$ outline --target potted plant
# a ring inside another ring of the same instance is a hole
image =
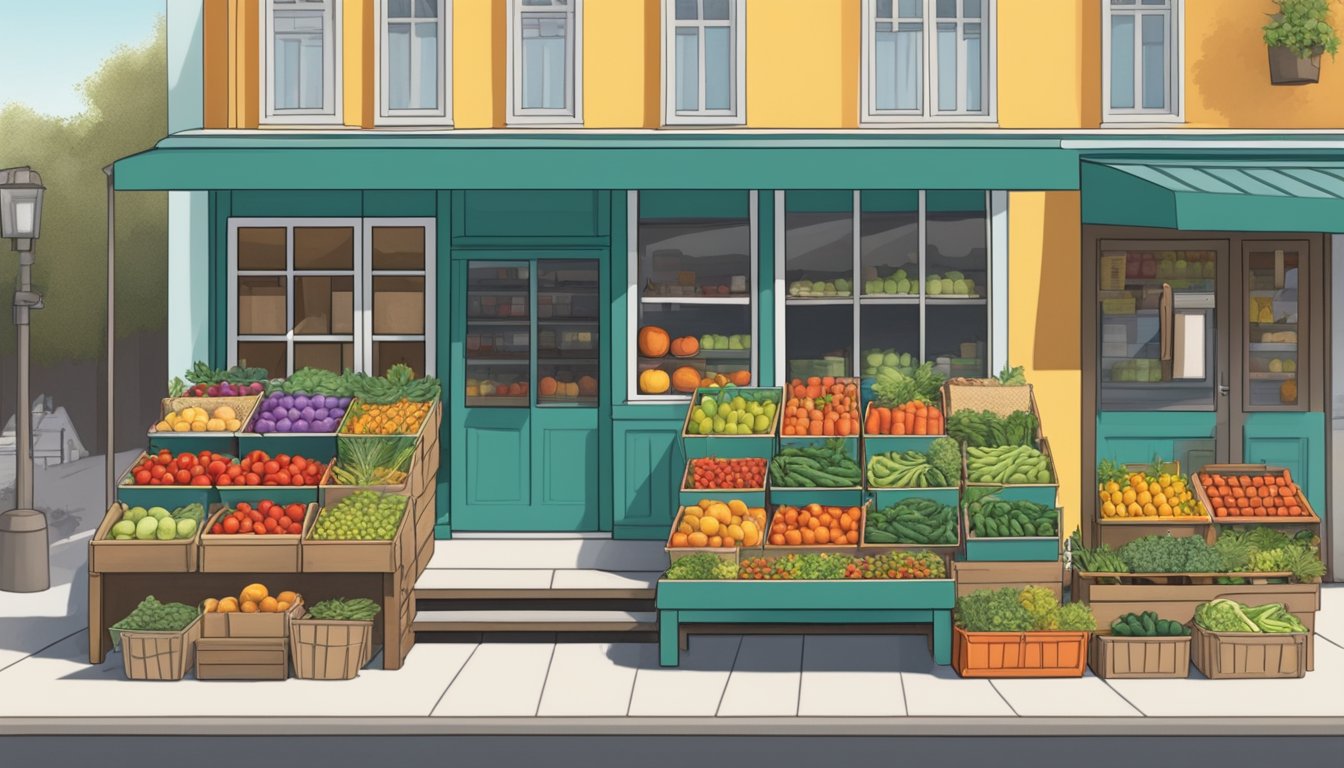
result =
[[[1082,603],[1061,604],[1051,589],[1038,586],[1029,586],[1021,590],[1011,587],[995,590],[980,590],[957,598],[953,644],[953,668],[961,677],[1081,677],[1087,664],[1088,639],[1097,625],[1090,607]]]
[[[1330,0],[1274,0],[1278,8],[1267,25],[1263,29],[1263,38],[1268,48],[1271,82],[1275,85],[1299,85],[1319,82],[1320,54],[1327,52],[1334,56],[1338,50],[1339,38],[1330,21]]]

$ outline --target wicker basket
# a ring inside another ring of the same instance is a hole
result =
[[[225,430],[217,432],[195,433],[165,432],[161,434],[189,435],[194,434],[234,434],[247,428],[256,409],[261,401],[261,395],[248,395],[246,396],[211,397],[189,397],[165,398],[161,400],[160,420],[164,420],[169,413],[178,412],[189,407],[201,407],[211,414],[219,407],[227,406],[233,409],[241,425],[240,430]],[[149,434],[154,434],[159,431],[152,427]]]
[[[372,622],[306,619],[293,622],[291,626],[291,650],[295,677],[302,679],[327,680],[347,680],[355,678],[372,656]]]
[[[1033,390],[1031,384],[1010,386],[998,385],[969,385],[948,383],[944,385],[946,413],[947,416],[960,411],[989,411],[1000,416],[1007,416],[1016,411],[1024,411],[1039,415],[1035,403]]]
[[[175,681],[183,679],[194,663],[195,644],[201,635],[201,620],[199,616],[189,625],[179,632],[124,630],[120,631],[120,643],[126,678],[133,680]]]

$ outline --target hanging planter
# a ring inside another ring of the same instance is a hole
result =
[[[1319,82],[1321,54],[1328,52],[1333,56],[1338,49],[1339,38],[1331,23],[1329,0],[1274,0],[1279,11],[1271,16],[1271,21],[1263,29],[1263,38],[1268,48],[1270,77],[1272,85],[1300,85]]]

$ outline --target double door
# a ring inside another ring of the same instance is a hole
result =
[[[561,252],[543,257],[522,253],[485,252],[455,255],[452,347],[454,362],[450,395],[455,417],[452,427],[452,477],[450,521],[454,531],[504,531],[577,532],[596,531],[598,526],[598,409],[602,376],[601,344],[607,301],[598,258]]]
[[[1264,463],[1289,467],[1315,507],[1323,508],[1325,497],[1325,461],[1323,292],[1325,260],[1319,236],[1231,236],[1225,233],[1161,240],[1116,231],[1115,236],[1091,236],[1085,279],[1091,287],[1089,306],[1085,306],[1085,413],[1096,413],[1094,441],[1085,434],[1085,445],[1094,449],[1084,460],[1085,488],[1094,484],[1096,463],[1107,458],[1128,463],[1149,463],[1155,455],[1178,459],[1186,472],[1210,463]]]

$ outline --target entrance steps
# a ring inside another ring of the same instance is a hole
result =
[[[631,542],[606,539],[496,539],[475,538],[436,542],[435,555],[415,586],[417,612],[413,627],[417,642],[487,641],[504,642],[655,642],[658,623],[654,606],[656,582],[667,561],[661,542]]]

